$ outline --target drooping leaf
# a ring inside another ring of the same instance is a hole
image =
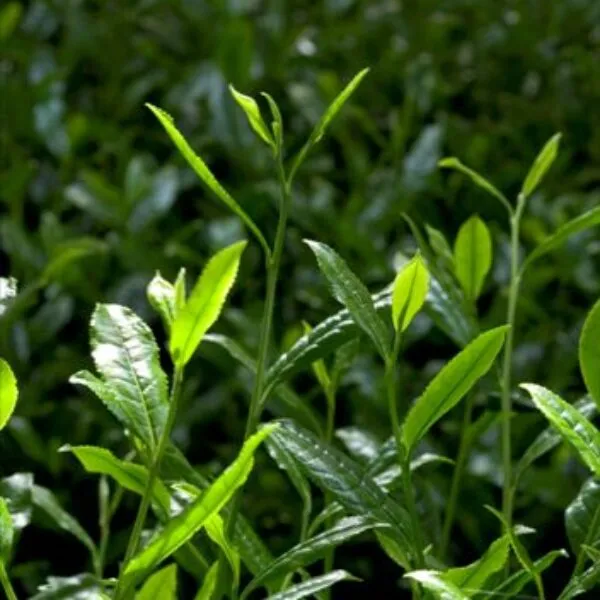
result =
[[[12,517],[5,499],[0,497],[0,561],[5,564],[9,561],[14,541],[14,527]]]
[[[0,431],[4,428],[9,420],[15,408],[18,397],[18,391],[16,378],[11,368],[7,362],[0,358]]]
[[[576,554],[580,554],[582,545],[595,546],[600,540],[600,482],[594,478],[590,478],[583,485],[577,496],[567,508],[565,512],[565,519],[567,534],[572,548]]]
[[[491,367],[503,344],[507,328],[503,326],[488,331],[480,335],[446,365],[442,369],[431,382],[421,396],[411,408],[404,422],[402,437],[406,449],[409,454],[416,444],[441,417],[457,404],[460,400]]]
[[[533,384],[521,384],[522,388],[529,392],[535,405],[568,442],[576,449],[580,456],[595,475],[600,475],[600,433],[589,420],[584,417],[577,409],[552,392],[541,386]]]
[[[548,141],[537,156],[524,181],[521,191],[521,195],[526,198],[530,197],[545,175],[552,165],[557,155],[560,141],[562,135],[558,132]]]
[[[442,573],[430,570],[417,570],[405,574],[404,577],[411,579],[418,582],[426,589],[433,594],[436,599],[441,600],[469,600],[470,596],[465,594],[456,586],[452,583],[445,580]]]
[[[91,322],[92,355],[97,369],[102,377],[102,381],[87,372],[78,372],[69,380],[87,387],[97,394],[118,419],[141,439],[150,451],[154,451],[166,423],[168,408],[167,378],[160,364],[158,348],[151,330],[135,313],[123,306],[112,304],[98,304],[94,312]]]
[[[194,600],[211,600],[217,585],[219,570],[219,563],[217,560],[211,567],[204,577],[202,584],[195,597]]]
[[[249,124],[255,133],[268,145],[273,148],[275,148],[275,142],[262,118],[260,110],[255,100],[250,96],[240,93],[231,85],[229,85],[230,92],[237,103],[243,110],[247,118]]]
[[[570,236],[600,224],[600,205],[569,221],[558,228],[555,232],[544,239],[527,257],[524,261],[521,268],[521,273],[524,273],[536,260],[555,249],[561,246]]]
[[[205,525],[207,519],[218,513],[231,498],[237,488],[244,484],[251,471],[254,461],[253,454],[264,439],[276,430],[276,425],[267,425],[247,440],[235,460],[196,501],[191,504],[183,511],[167,522],[165,528],[143,549],[130,561],[125,570],[125,575],[133,579],[158,565],[189,540]]]
[[[371,518],[361,516],[342,519],[332,528],[295,546],[280,556],[264,571],[255,577],[245,589],[242,598],[247,597],[251,592],[267,582],[277,579],[284,575],[294,572],[302,567],[308,566],[327,554],[328,550],[337,546],[360,534],[375,528],[382,528],[383,524],[377,524]]]
[[[315,577],[291,587],[284,591],[269,596],[266,600],[299,600],[303,598],[314,596],[318,592],[330,588],[336,583],[343,581],[357,581],[359,580],[347,572],[342,570],[334,570],[327,574]]]
[[[247,243],[246,241],[240,241],[225,248],[210,259],[193,289],[183,309],[179,311],[172,325],[170,343],[170,352],[177,364],[181,367],[188,363],[204,335],[218,318],[237,275],[240,260]]]
[[[136,595],[134,600],[177,600],[177,568],[176,564],[171,564],[166,567],[158,571],[150,576]]]
[[[392,317],[394,328],[398,331],[402,332],[406,330],[416,315],[421,309],[424,303],[428,293],[429,283],[429,274],[424,262],[419,253],[400,270],[396,277],[393,285],[392,300]]]
[[[270,249],[263,235],[257,226],[247,214],[223,187],[218,181],[205,163],[192,149],[183,136],[176,127],[171,116],[163,110],[150,104],[145,104],[156,116],[179,151],[204,184],[231,210],[239,217],[253,234],[261,245],[267,256],[270,256]]]
[[[161,276],[160,272],[157,271],[155,275],[148,285],[146,291],[147,297],[150,304],[160,316],[167,332],[169,332],[175,317],[176,312],[175,289],[173,285]]]
[[[587,316],[583,326],[579,344],[579,361],[582,374],[587,388],[591,396],[600,408],[600,300],[593,307]]]
[[[492,264],[492,242],[490,233],[486,225],[478,216],[474,215],[463,224],[459,230],[454,247],[454,262],[456,275],[468,299],[473,302],[479,297],[483,284]]]
[[[389,333],[384,323],[378,315],[369,292],[338,254],[326,245],[315,241],[305,240],[315,255],[320,268],[330,284],[334,297],[346,307],[356,322],[372,340],[381,356],[386,357],[389,351],[390,341]]]

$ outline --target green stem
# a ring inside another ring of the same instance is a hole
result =
[[[137,551],[148,511],[151,503],[153,486],[159,474],[161,461],[167,446],[176,417],[183,377],[183,368],[176,365],[174,374],[170,397],[167,421],[152,460],[147,481],[134,524],[132,533],[129,540],[115,592],[115,600],[119,600],[125,593],[124,580],[124,574],[126,567]]]
[[[440,549],[440,554],[443,560],[445,558],[448,550],[450,536],[455,517],[459,494],[470,447],[470,440],[466,433],[471,423],[474,401],[474,395],[470,395],[466,401],[461,432],[461,437],[454,471],[451,486],[442,533],[442,539]]]
[[[18,600],[7,573],[6,568],[4,562],[0,561],[0,582],[8,600]]]

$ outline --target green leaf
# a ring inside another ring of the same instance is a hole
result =
[[[187,301],[186,282],[186,268],[181,268],[178,273],[177,277],[174,284],[175,298],[175,314],[178,314],[182,310],[185,305]]]
[[[553,163],[557,155],[561,134],[557,133],[547,142],[536,158],[524,182],[521,190],[521,194],[524,198],[528,198],[539,184]]]
[[[272,117],[271,127],[275,140],[277,152],[281,152],[283,148],[283,120],[278,106],[274,99],[267,92],[261,92],[261,94],[268,102]]]
[[[533,384],[521,384],[522,388],[529,392],[535,405],[567,441],[576,449],[583,460],[596,475],[600,475],[600,432],[574,407],[555,394],[541,386]]]
[[[508,327],[502,326],[481,334],[447,364],[441,370],[430,383],[424,392],[411,408],[404,422],[402,435],[404,444],[408,454],[412,452],[416,444],[439,419],[458,403],[461,399],[491,367],[503,344]]]
[[[268,568],[253,579],[244,591],[241,598],[246,598],[251,592],[267,582],[275,580],[287,574],[294,572],[302,567],[308,566],[326,555],[329,550],[336,547],[354,537],[372,529],[384,527],[384,525],[376,523],[368,517],[349,517],[341,520],[332,528],[295,546],[274,560]]]
[[[369,292],[338,254],[326,245],[316,241],[304,240],[315,254],[320,268],[330,284],[334,297],[346,307],[358,325],[370,336],[381,356],[385,358],[389,354],[390,340],[389,333],[384,323],[378,315]]]
[[[454,271],[454,254],[442,232],[425,223],[425,229],[427,233],[429,244],[444,268],[452,272]]]
[[[600,561],[596,561],[591,567],[581,574],[571,578],[568,584],[558,598],[558,600],[570,600],[575,597],[585,593],[594,587],[600,579]]]
[[[11,302],[16,298],[17,294],[17,280],[11,277],[10,278],[0,277],[0,317],[5,313],[8,308]]]
[[[231,464],[199,498],[167,523],[164,529],[142,550],[130,561],[125,570],[125,575],[134,578],[155,567],[193,537],[205,524],[207,519],[218,513],[231,498],[235,491],[244,484],[252,469],[254,461],[253,456],[255,451],[265,438],[275,431],[277,425],[269,425],[264,427],[246,441],[235,461]]]
[[[222,310],[223,306],[236,278],[242,254],[246,246],[247,241],[240,241],[225,248],[212,257],[207,264],[193,289],[189,298],[183,309],[179,312],[172,326],[170,342],[170,351],[176,363],[181,367],[186,366],[205,334],[218,318]]]
[[[267,257],[272,253],[262,233],[248,215],[221,185],[201,158],[196,155],[183,136],[175,126],[172,117],[167,113],[161,109],[150,104],[145,104],[155,115],[164,128],[175,145],[191,167],[207,187],[233,212],[239,217],[253,234],[261,245]]]
[[[327,368],[323,359],[316,360],[312,364],[313,371],[323,391],[328,394],[331,387],[331,380]],[[304,335],[308,334],[312,331],[312,327],[306,322],[303,322]]]
[[[177,600],[177,568],[176,564],[171,564],[155,573],[149,577],[142,588],[135,596],[135,600]]]
[[[230,92],[239,106],[241,107],[245,114],[249,124],[256,134],[268,145],[272,148],[275,148],[275,142],[262,118],[259,107],[254,99],[237,91],[232,85],[229,85]]]
[[[486,277],[491,267],[492,261],[492,241],[488,228],[476,214],[466,221],[461,227],[456,238],[454,250],[454,262],[456,275],[468,299],[473,302],[479,297]]]
[[[524,273],[531,264],[541,257],[562,245],[570,236],[600,224],[600,205],[579,216],[569,221],[560,227],[552,234],[545,238],[527,257],[523,263],[521,269],[521,273]]]
[[[175,290],[174,285],[164,279],[158,270],[155,275],[147,287],[146,292],[149,303],[161,317],[167,333],[170,332],[171,326],[175,318],[176,311]]]
[[[5,42],[11,35],[17,27],[20,21],[23,10],[22,3],[14,1],[16,2],[8,2],[0,11],[0,42]]]
[[[194,599],[195,600],[211,600],[217,585],[219,570],[219,563],[217,560],[211,567],[204,577],[201,588],[198,591]]]
[[[349,580],[354,581],[359,580],[347,572],[342,570],[334,570],[327,574],[312,578],[276,594],[269,596],[266,600],[298,600],[315,595],[318,592],[330,588],[336,583]]]
[[[316,438],[313,434],[289,421],[280,421],[281,425],[273,434],[273,439],[287,450],[298,462],[302,471],[319,487],[331,493],[334,497],[350,514],[366,516],[376,521],[390,526],[389,536],[397,542],[405,554],[411,554],[412,548],[410,521],[407,511],[393,499],[385,494],[373,480],[366,475],[363,468],[334,447]]]
[[[0,480],[0,495],[7,503],[9,511],[12,517],[13,525],[14,529],[19,531],[25,528],[31,521],[32,509],[32,499],[33,477],[32,473],[16,473]]]
[[[230,544],[225,532],[225,527],[223,519],[218,513],[206,520],[205,526],[207,534],[210,538],[221,550],[227,559],[232,571],[236,588],[239,584],[240,576],[240,558],[235,548]]]
[[[475,171],[466,166],[457,157],[448,157],[439,161],[438,165],[443,168],[453,169],[458,171],[469,177],[471,181],[497,199],[502,203],[510,214],[512,214],[513,210],[507,198],[491,183]]]
[[[579,362],[584,381],[591,396],[600,408],[600,300],[593,307],[587,316],[583,326],[579,344]]]
[[[582,550],[581,545],[594,546],[600,541],[600,481],[591,477],[583,485],[577,496],[567,508],[565,514],[566,531],[572,548],[578,556]]]
[[[168,406],[167,378],[161,367],[158,348],[151,330],[139,317],[128,308],[114,304],[98,304],[92,317],[91,326],[92,356],[98,371],[102,376],[102,382],[87,372],[79,372],[70,378],[70,382],[83,385],[95,392],[119,420],[144,442],[150,452],[154,452],[167,420]]]
[[[12,517],[5,499],[0,497],[0,561],[5,564],[9,561],[14,540],[14,529]]]
[[[396,277],[393,285],[392,300],[392,317],[394,328],[398,331],[402,332],[406,330],[416,315],[421,309],[427,296],[429,285],[429,274],[423,260],[418,253],[400,271]]]
[[[76,537],[90,552],[93,557],[96,552],[96,548],[95,544],[91,538],[75,518],[62,508],[57,499],[51,491],[43,487],[36,485],[32,485],[32,501],[34,505],[48,515],[55,525]]]
[[[420,583],[423,587],[429,591],[439,600],[469,600],[471,596],[463,594],[461,590],[453,584],[445,580],[442,573],[430,570],[417,570],[405,574],[404,577],[411,579]]]
[[[13,413],[18,399],[18,391],[16,378],[11,368],[7,362],[0,358],[0,430],[2,430],[6,425]]]

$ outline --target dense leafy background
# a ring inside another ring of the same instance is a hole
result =
[[[194,278],[210,254],[245,235],[240,225],[198,183],[143,103],[149,100],[172,113],[184,133],[247,212],[271,235],[275,227],[277,189],[268,151],[256,140],[226,88],[229,81],[246,94],[268,90],[282,107],[288,150],[297,150],[326,105],[354,73],[367,64],[372,71],[298,176],[276,313],[274,340],[281,349],[296,337],[302,320],[315,323],[337,309],[302,238],[320,239],[338,251],[374,292],[391,281],[396,252],[412,253],[414,241],[401,214],[407,211],[417,223],[429,222],[453,239],[461,223],[476,212],[489,224],[494,235],[495,262],[478,307],[485,328],[503,323],[507,274],[507,228],[502,209],[459,175],[437,170],[436,161],[451,154],[484,173],[512,198],[540,146],[556,131],[563,131],[562,150],[549,178],[531,200],[522,229],[528,247],[569,218],[600,202],[600,4],[595,0],[518,1],[428,0],[223,1],[161,0],[40,0],[4,3],[0,11],[0,274],[17,277],[23,291],[18,309],[0,323],[0,354],[13,364],[22,390],[17,414],[0,440],[3,476],[17,470],[34,472],[95,535],[97,483],[57,449],[63,444],[103,444],[120,453],[128,447],[117,424],[96,399],[66,382],[73,372],[89,367],[88,324],[95,302],[122,302],[159,329],[145,297],[145,287],[157,268],[172,280],[182,264]],[[593,229],[539,262],[523,284],[516,340],[515,381],[535,380],[573,400],[583,392],[575,347],[585,311],[600,295],[600,245]],[[251,378],[219,349],[207,346],[190,364],[175,439],[193,462],[215,473],[234,456],[242,437]],[[562,515],[586,475],[583,468],[564,447],[526,474],[517,502],[517,518],[540,531],[528,540],[535,555],[567,544]],[[457,565],[474,558],[494,539],[498,525],[481,507],[499,502],[496,430],[492,428],[470,460],[471,469],[460,505],[452,552]],[[289,484],[263,453],[246,493],[245,508],[276,553],[286,548],[297,533],[300,504]],[[380,382],[382,369],[366,342],[339,395],[338,426],[362,425],[383,439],[390,434]],[[69,575],[86,569],[83,552],[64,534],[29,528],[24,533],[15,561],[26,592],[50,573]],[[264,280],[259,248],[254,243],[247,249],[231,305],[216,327],[255,351]],[[456,348],[425,316],[414,323],[402,363],[401,391],[412,398]],[[368,579],[379,575],[378,589],[392,590],[399,571],[370,543],[339,551],[339,564]],[[518,455],[544,424],[539,414],[525,408],[514,424],[515,451]],[[443,506],[451,470],[442,464],[421,471],[433,505]],[[437,428],[433,440],[438,452],[455,456],[460,412],[455,411]],[[117,534],[108,552],[113,570],[123,550],[135,500],[131,497],[117,516]],[[323,410],[325,400],[308,372],[294,381],[304,400]],[[552,570],[547,589],[566,578],[572,566],[566,561]],[[498,398],[487,398],[488,408],[497,408]]]

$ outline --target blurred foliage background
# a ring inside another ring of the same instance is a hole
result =
[[[440,157],[455,154],[513,197],[538,149],[556,131],[564,132],[561,153],[551,174],[529,204],[523,228],[523,242],[530,247],[567,219],[600,202],[600,3],[596,0],[320,0],[36,0],[3,2],[0,11],[0,274],[18,278],[21,297],[0,324],[0,354],[10,361],[20,380],[21,397],[17,415],[0,441],[2,476],[26,470],[54,491],[94,534],[97,529],[97,483],[57,449],[64,444],[103,444],[120,453],[127,447],[118,425],[94,397],[68,384],[68,376],[89,364],[87,324],[95,301],[125,303],[160,330],[145,297],[145,286],[157,269],[170,279],[185,265],[192,280],[212,252],[245,235],[240,223],[201,187],[143,103],[149,101],[169,111],[189,140],[252,218],[273,235],[277,190],[269,152],[256,139],[228,93],[228,82],[247,94],[268,90],[282,107],[289,154],[299,148],[324,108],[352,75],[366,65],[372,71],[298,176],[278,298],[274,342],[281,349],[295,337],[303,319],[314,324],[337,309],[302,238],[316,238],[336,248],[374,292],[392,280],[395,255],[414,252],[415,242],[401,215],[406,212],[419,224],[429,223],[453,239],[460,224],[475,212],[489,223],[496,238],[494,268],[479,306],[482,328],[503,322],[507,273],[507,226],[502,209],[459,175],[437,170]],[[582,393],[575,346],[585,311],[600,295],[600,245],[597,230],[577,236],[530,272],[520,297],[515,381],[535,380],[573,399]],[[251,378],[224,353],[208,346],[191,363],[175,438],[193,462],[208,471],[220,469],[234,455],[242,436]],[[541,530],[528,540],[535,554],[566,545],[562,513],[586,474],[565,448],[528,473],[517,503],[517,519]],[[454,561],[460,565],[480,554],[498,531],[482,505],[499,502],[496,430],[491,429],[472,456],[453,541]],[[264,455],[247,490],[245,508],[276,553],[287,547],[297,531],[299,503],[289,485]],[[338,427],[363,426],[381,440],[390,434],[383,397],[378,391],[381,369],[365,342],[339,396]],[[15,572],[29,592],[49,573],[66,575],[85,570],[84,556],[67,535],[30,527],[19,544]],[[247,252],[231,305],[216,328],[235,337],[252,352],[256,348],[264,279],[259,249],[253,243]],[[456,348],[424,315],[413,329],[402,363],[403,392],[413,397]],[[392,590],[399,572],[371,543],[341,550],[338,561],[357,575],[379,580],[359,590]],[[452,469],[444,465],[422,471],[431,507],[443,507]],[[115,570],[137,500],[128,497],[119,514],[109,558]],[[442,423],[434,440],[437,451],[455,457],[460,410]],[[517,454],[545,424],[537,414],[521,407],[525,414],[514,423]],[[310,373],[294,382],[305,400],[322,410],[324,401]],[[565,561],[550,574],[558,582],[566,578],[572,566]],[[490,397],[486,408],[497,409],[498,397]]]

